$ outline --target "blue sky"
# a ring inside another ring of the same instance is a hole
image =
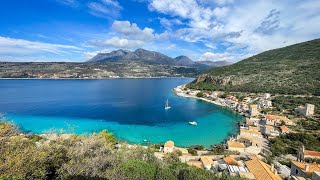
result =
[[[258,53],[268,50],[296,43],[314,39],[320,37],[320,1],[312,0],[253,0],[122,0],[30,0],[26,1],[16,0],[2,0],[0,8],[0,61],[60,61],[83,62],[100,52],[108,52],[119,49],[133,50],[140,48],[162,52],[172,57],[180,55],[186,55],[196,61],[201,60],[219,61],[224,60],[235,62]]]

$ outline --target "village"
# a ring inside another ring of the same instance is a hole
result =
[[[204,92],[197,90],[190,90],[183,86],[179,86],[175,89],[175,93],[179,96],[201,99],[205,101],[229,108],[244,116],[245,120],[239,124],[239,133],[225,142],[226,151],[233,152],[229,155],[211,155],[207,150],[198,150],[195,155],[191,155],[188,148],[183,148],[175,147],[174,142],[169,140],[154,154],[157,158],[162,159],[168,154],[178,152],[180,161],[196,167],[205,169],[218,174],[226,173],[230,175],[251,179],[266,180],[290,179],[299,180],[305,179],[320,180],[320,164],[306,162],[306,158],[320,159],[320,152],[308,150],[303,146],[300,147],[296,155],[291,157],[291,167],[282,164],[276,160],[269,162],[266,160],[271,154],[269,143],[270,140],[282,134],[292,132],[291,127],[295,126],[296,122],[283,115],[269,114],[262,113],[264,109],[268,109],[272,108],[272,95],[268,93],[257,95],[252,95],[245,97],[241,100],[231,95],[223,96],[223,92]],[[305,104],[305,106],[300,106],[294,109],[294,113],[306,117],[313,117],[316,105],[310,104]]]

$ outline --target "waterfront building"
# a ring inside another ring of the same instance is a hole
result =
[[[244,129],[240,129],[240,135],[243,136],[254,137],[263,138],[262,134],[259,132],[251,130]]]
[[[260,119],[256,118],[246,118],[246,125],[249,126],[251,125],[258,126],[258,125],[260,121]]]
[[[320,176],[319,177],[320,171],[320,164],[313,163],[309,163],[296,161],[292,161],[291,164],[291,172],[290,174],[292,179],[300,179],[296,177],[298,177],[309,178],[307,179],[311,178],[311,180],[320,180],[318,179]]]
[[[164,147],[163,152],[166,153],[172,153],[174,151],[175,145],[174,147],[174,142],[170,140],[171,141],[167,141],[164,145]]]
[[[245,152],[245,149],[246,147],[243,143],[235,141],[227,141],[227,148],[231,151]]]
[[[255,137],[243,135],[237,135],[237,141],[242,143],[247,147],[253,146],[254,147],[259,147],[259,148],[263,146],[265,139],[260,137]]]

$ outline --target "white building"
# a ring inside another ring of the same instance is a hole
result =
[[[310,116],[314,115],[314,111],[315,107],[313,104],[310,104],[306,103],[304,107],[302,106],[301,106],[297,108],[295,108],[295,112],[304,116]]]
[[[164,147],[163,152],[166,153],[172,153],[174,151],[175,145],[174,147],[174,142],[170,140],[171,141],[167,141],[164,145]]]

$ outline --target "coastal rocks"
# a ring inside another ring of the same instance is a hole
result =
[[[195,84],[200,83],[207,83],[221,86],[232,85],[232,86],[236,85],[240,85],[251,82],[249,77],[245,77],[229,76],[211,76],[207,74],[203,74],[203,75],[198,76],[196,80],[194,82]]]
[[[210,76],[206,74],[198,76],[197,80],[196,78],[196,83],[200,83],[201,82],[214,84],[219,85],[223,85],[232,84],[231,77],[211,76]]]

